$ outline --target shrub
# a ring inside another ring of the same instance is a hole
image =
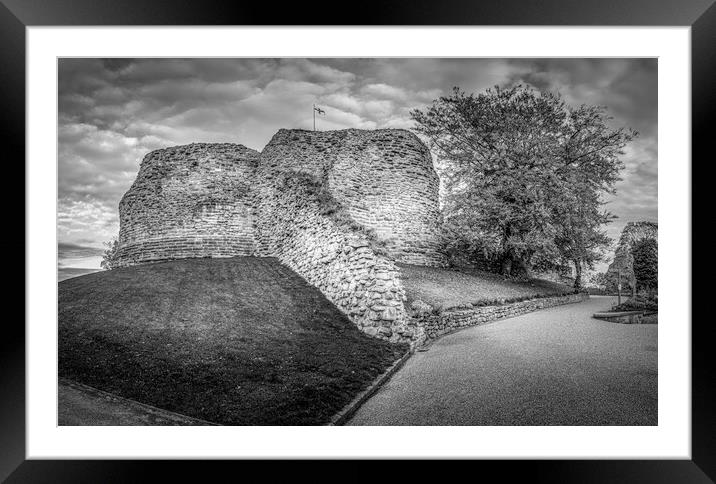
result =
[[[618,305],[612,306],[612,311],[637,311],[641,310],[646,311],[658,311],[658,298],[638,296]]]
[[[116,237],[105,243],[104,244],[106,248],[102,256],[102,260],[100,264],[101,268],[108,270],[113,269],[117,267],[116,262],[117,254],[119,247],[118,240]]]

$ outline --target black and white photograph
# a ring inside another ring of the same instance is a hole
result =
[[[57,59],[58,425],[64,426],[658,426],[658,58],[63,58]]]

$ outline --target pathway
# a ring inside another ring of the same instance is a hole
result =
[[[426,352],[418,352],[368,401],[356,413],[347,425],[657,425],[657,325],[626,325],[592,319],[592,313],[609,308],[616,298],[593,296],[585,302],[556,307],[456,332],[438,339]]]

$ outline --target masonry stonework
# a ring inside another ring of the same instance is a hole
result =
[[[347,130],[323,132],[280,129],[261,153],[237,144],[192,144],[153,151],[143,159],[136,180],[120,202],[120,230],[116,264],[122,266],[182,258],[259,255],[276,257],[319,289],[365,333],[389,340],[419,342],[424,336],[418,320],[409,317],[404,306],[405,294],[395,262],[440,266],[446,263],[439,249],[438,179],[427,147],[413,134],[404,130]]]
[[[378,253],[363,233],[327,214],[321,198],[320,185],[310,177],[285,174],[269,180],[262,178],[255,194],[263,202],[257,205],[257,237],[264,255],[272,254],[319,289],[361,329],[368,334],[392,341],[413,341],[422,334],[414,322],[408,318],[404,306],[405,292],[399,278],[399,273],[392,258]]]
[[[351,131],[316,132],[300,130],[280,130],[262,151],[255,179],[256,235],[258,255],[275,256],[316,286],[366,333],[393,341],[422,341],[422,330],[407,314],[404,307],[405,294],[395,261],[411,261],[425,265],[441,265],[445,262],[438,250],[439,240],[438,180],[427,148],[412,134],[403,130]]]
[[[436,266],[445,264],[444,256],[438,251],[440,218],[438,195],[439,179],[434,169],[429,150],[415,135],[406,130],[390,129],[368,131],[355,129],[323,132],[281,129],[262,151],[260,169],[267,177],[287,172],[307,174],[324,183],[333,198],[347,210],[353,220],[374,232],[397,262]]]
[[[258,163],[259,153],[238,144],[192,144],[153,151],[144,157],[136,181],[119,203],[120,229],[116,262],[120,266],[174,259],[197,257],[227,257],[253,254],[255,249],[252,199],[249,192],[252,177]]]
[[[416,320],[417,325],[423,329],[426,337],[432,339],[444,334],[460,329],[483,324],[501,319],[514,317],[541,309],[567,304],[581,302],[589,298],[589,294],[577,293],[562,296],[544,297],[501,305],[466,308],[456,308],[447,310],[439,314],[434,314],[428,310],[423,312],[413,310],[412,319]]]

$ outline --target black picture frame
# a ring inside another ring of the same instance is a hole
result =
[[[2,111],[0,122],[6,157],[18,168],[25,157],[25,28],[29,26],[136,25],[460,25],[691,26],[692,46],[692,168],[712,162],[710,141],[716,101],[716,11],[714,0],[624,0],[618,3],[599,0],[498,0],[480,1],[456,0],[368,1],[346,5],[321,0],[278,4],[266,2],[220,2],[216,0],[0,0],[0,94]],[[533,482],[629,482],[633,483],[712,482],[716,477],[716,413],[713,395],[715,373],[707,317],[692,325],[692,460],[659,460],[521,461],[508,464],[498,461],[481,461],[476,464],[480,473],[495,469],[503,476],[523,472]],[[166,481],[171,475],[207,477],[207,463],[222,472],[237,462],[65,461],[25,460],[25,332],[22,318],[6,314],[0,346],[0,479],[9,482],[122,482],[148,480],[150,470],[160,470]],[[704,191],[693,190],[692,206],[710,206]],[[692,253],[705,253],[707,240],[693,238]],[[251,473],[246,463],[240,463],[244,477]],[[703,295],[703,291],[694,285],[694,295]],[[264,478],[272,477],[263,466]]]

